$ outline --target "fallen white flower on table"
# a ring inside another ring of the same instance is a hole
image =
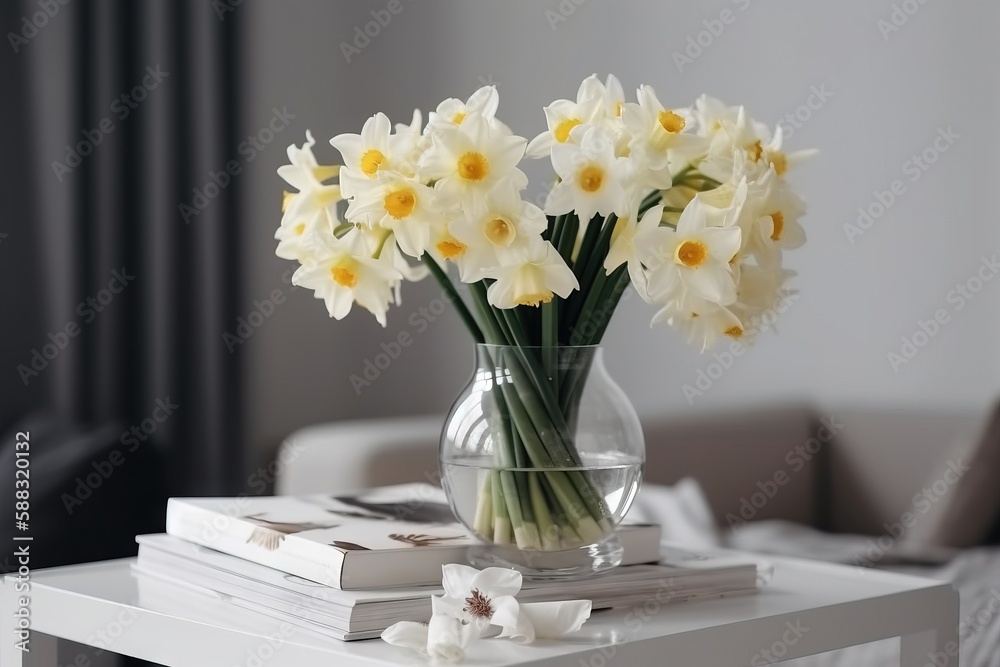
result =
[[[380,637],[389,644],[411,649],[433,660],[455,662],[464,658],[466,648],[477,639],[496,636],[509,638],[528,645],[538,638],[555,639],[579,629],[590,616],[592,603],[588,600],[557,601],[520,604],[514,598],[521,589],[522,577],[518,571],[502,568],[487,568],[481,571],[466,565],[448,564],[442,567],[444,596],[432,596],[432,616],[429,623],[399,622],[387,628]]]

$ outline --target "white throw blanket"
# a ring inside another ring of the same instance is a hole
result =
[[[684,479],[672,487],[644,485],[629,513],[629,519],[659,523],[663,526],[663,539],[695,549],[722,547],[757,553],[781,555],[844,563],[857,563],[857,558],[865,558],[871,536],[827,534],[809,527],[783,521],[752,522],[733,532],[720,530],[714,522],[713,513],[699,484],[694,479]],[[956,552],[945,550],[901,551],[891,552],[880,559],[878,565],[885,569],[952,582],[959,592],[961,615],[959,630],[962,648],[960,667],[1000,667],[1000,547],[986,547]],[[885,640],[821,655],[782,663],[794,667],[896,667],[899,663],[898,641]]]

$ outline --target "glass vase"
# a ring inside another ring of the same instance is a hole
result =
[[[530,576],[577,577],[609,570],[621,563],[623,551],[615,530],[638,491],[645,459],[643,434],[638,416],[624,393],[606,372],[600,346],[524,347],[478,344],[474,376],[456,400],[445,423],[440,442],[440,460],[445,490],[455,515],[481,542],[470,550],[469,561],[477,567],[512,567]]]

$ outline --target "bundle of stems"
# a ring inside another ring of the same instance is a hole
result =
[[[486,300],[490,281],[484,280],[469,285],[469,307],[458,293],[445,270],[426,253],[423,260],[448,294],[476,342],[487,345],[493,368],[490,379],[494,414],[500,418],[490,426],[496,441],[494,466],[482,477],[473,527],[480,537],[498,544],[513,544],[523,550],[557,550],[595,543],[614,530],[613,520],[601,492],[588,477],[573,441],[576,412],[592,358],[586,347],[599,344],[630,279],[625,265],[609,273],[603,268],[618,220],[615,215],[597,216],[582,225],[575,213],[548,217],[548,227],[542,237],[550,240],[577,278],[580,288],[565,299],[555,299],[538,307],[520,306],[510,309],[495,308]],[[674,186],[684,185],[695,191],[707,190],[719,184],[689,169]],[[655,190],[643,200],[636,218],[661,201],[662,193]]]

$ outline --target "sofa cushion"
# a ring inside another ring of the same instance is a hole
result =
[[[911,545],[965,548],[976,546],[986,541],[1000,514],[1000,403],[991,410],[978,436],[956,442],[948,459],[925,484],[914,504],[916,511],[915,523],[906,533],[904,542]]]

